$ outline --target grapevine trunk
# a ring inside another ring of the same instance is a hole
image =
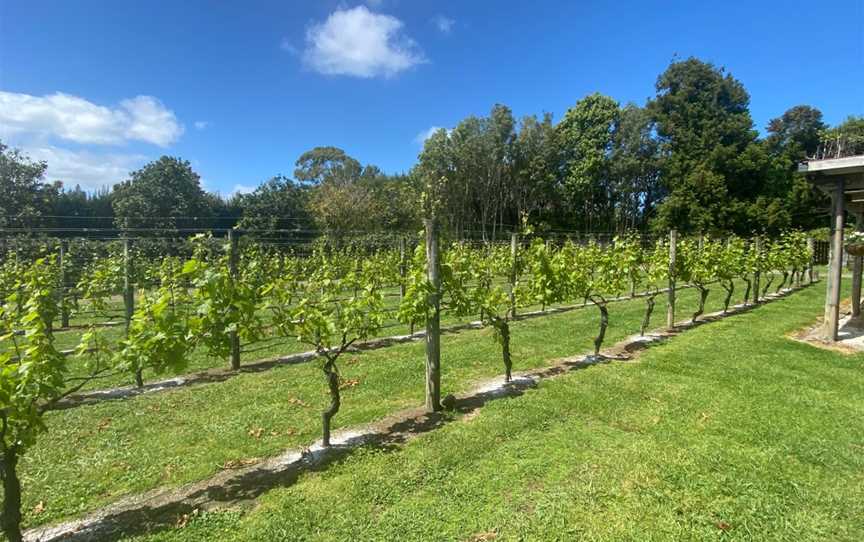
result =
[[[646,298],[646,310],[640,330],[640,336],[644,336],[650,324],[650,319],[654,309],[655,305],[655,297],[659,294],[653,293]]]
[[[4,490],[3,506],[0,515],[0,526],[10,542],[19,542],[23,539],[20,525],[21,519],[21,487],[17,472],[18,453],[15,447],[5,448],[0,467]]]
[[[324,447],[330,447],[330,427],[332,418],[339,410],[341,403],[339,388],[339,380],[337,368],[335,364],[335,360],[328,357],[323,367],[323,371],[327,380],[331,402],[328,408],[322,412],[322,422],[323,436],[322,441]]]

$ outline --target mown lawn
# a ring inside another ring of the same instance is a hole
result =
[[[807,324],[819,314],[824,291],[820,286],[751,312],[690,331],[644,353],[637,363],[600,365],[544,383],[521,397],[494,401],[468,420],[458,420],[395,449],[361,449],[325,471],[303,475],[296,485],[269,491],[251,507],[233,511],[201,513],[186,525],[136,539],[149,541],[254,540],[845,540],[864,540],[864,356],[846,356],[791,341],[784,334]]]

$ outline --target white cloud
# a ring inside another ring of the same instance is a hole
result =
[[[345,75],[367,78],[379,76],[389,77],[426,61],[416,43],[402,32],[403,22],[392,16],[373,13],[363,5],[350,9],[338,10],[330,14],[326,21],[311,25],[306,32],[306,48],[302,55],[305,64],[318,72],[329,75]]]
[[[440,32],[444,34],[449,34],[452,30],[455,25],[455,20],[449,18],[443,15],[438,15],[433,18],[433,22]]]
[[[257,188],[246,185],[239,184],[235,184],[232,190],[231,195],[243,194],[247,194],[253,192]]]
[[[184,130],[173,112],[165,107],[159,100],[151,96],[139,96],[121,101],[118,107],[112,108],[98,105],[79,97],[62,93],[40,96],[0,91],[0,132],[5,140],[13,134],[26,134],[44,137],[49,136],[84,144],[116,145],[131,141],[141,141],[165,147],[178,140]]]
[[[197,130],[202,131],[209,127],[211,122],[207,121],[194,121],[194,126]]]
[[[48,165],[45,181],[50,182],[57,180],[63,181],[64,186],[70,188],[79,185],[84,189],[91,191],[106,186],[111,186],[126,179],[131,171],[139,167],[146,161],[147,157],[141,155],[119,154],[97,154],[86,151],[73,151],[49,145],[33,147],[25,147],[21,149],[23,154],[28,155],[33,161],[45,161]]]
[[[433,134],[443,128],[436,126],[431,127],[422,131],[415,136],[414,142],[422,147],[424,145],[426,140],[430,138]]]

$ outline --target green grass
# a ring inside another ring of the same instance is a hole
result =
[[[546,382],[521,397],[494,401],[469,420],[458,420],[395,449],[361,449],[324,471],[303,475],[295,485],[266,492],[252,508],[200,514],[184,526],[137,538],[141,541],[263,540],[492,540],[549,540],[863,540],[864,528],[864,356],[845,356],[791,341],[784,335],[811,322],[820,311],[824,288],[816,287],[754,311],[692,330],[644,353],[637,363],[601,365]]]
[[[319,436],[320,411],[327,400],[324,382],[316,362],[301,365],[281,367],[262,373],[246,373],[221,383],[193,387],[51,413],[47,416],[48,430],[21,462],[25,499],[25,524],[31,526],[78,515],[128,494],[162,486],[173,486],[209,477],[229,461],[270,456],[286,448],[307,444]],[[423,404],[423,343],[412,343],[343,357],[341,364],[344,379],[358,379],[359,385],[345,390],[342,410],[333,421],[336,428],[368,422],[405,407]],[[591,308],[513,323],[514,367],[518,370],[546,365],[555,358],[589,350],[597,325],[597,310]],[[466,390],[476,380],[502,374],[500,355],[488,329],[445,335],[442,341],[444,391]],[[643,299],[613,304],[607,345],[636,331],[642,318]],[[795,295],[809,306],[808,317],[817,312],[822,295],[819,287]],[[695,291],[685,289],[679,297],[679,314],[688,315],[695,304]],[[658,300],[654,323],[660,327],[666,306]],[[721,299],[719,290],[710,296],[708,310],[717,309]],[[44,502],[44,511],[36,515],[33,507]],[[249,433],[262,428],[258,437]]]

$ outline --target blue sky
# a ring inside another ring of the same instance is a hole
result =
[[[165,153],[189,159],[209,190],[225,193],[250,189],[276,174],[291,174],[297,156],[317,145],[337,145],[364,163],[373,163],[392,173],[409,169],[416,160],[423,134],[432,127],[449,127],[470,114],[486,114],[495,102],[509,105],[517,116],[548,111],[557,119],[580,98],[597,90],[623,102],[642,103],[653,94],[656,79],[674,57],[696,56],[727,68],[750,91],[752,113],[758,129],[790,107],[804,102],[822,109],[829,124],[838,122],[850,114],[864,114],[864,1],[812,2],[545,2],[379,0],[364,2],[89,1],[0,0],[0,138],[49,163],[49,176],[92,188],[124,179],[128,171]]]

